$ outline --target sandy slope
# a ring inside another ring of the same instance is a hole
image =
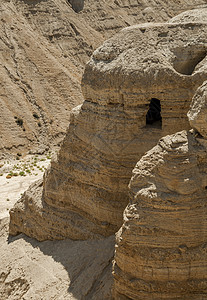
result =
[[[31,155],[19,160],[1,160],[0,165],[0,201],[0,300],[45,299],[55,299],[59,300],[64,299],[111,299],[112,276],[111,272],[114,249],[114,237],[97,241],[75,241],[69,240],[50,242],[52,241],[39,242],[22,234],[16,237],[8,237],[9,215],[9,210],[32,182],[42,177],[44,172],[44,167],[47,167],[50,162],[50,156],[46,155],[37,156]],[[5,177],[12,172],[22,172],[23,169],[26,176],[13,176],[9,180]],[[25,172],[29,169],[31,173]]]
[[[101,299],[111,299],[112,276],[111,273],[111,262],[114,250],[114,237],[110,237],[104,240],[94,241],[96,240],[86,241],[73,241],[69,240],[50,242],[52,241],[38,242],[22,234],[14,238],[8,238],[8,218],[4,218],[0,223],[0,255],[1,259],[0,280],[0,300],[19,300],[25,299],[29,300],[34,299],[38,300],[43,299],[55,299],[59,300],[64,299]]]

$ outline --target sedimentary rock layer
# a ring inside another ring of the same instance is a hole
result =
[[[2,0],[0,4],[1,19],[0,28],[1,43],[0,66],[0,151],[16,153],[21,151],[26,153],[30,150],[40,152],[54,144],[56,145],[63,137],[67,128],[71,108],[83,102],[80,90],[80,82],[84,66],[95,48],[99,46],[102,42],[124,27],[142,22],[157,21],[164,21],[184,10],[204,4],[206,0],[182,0],[182,5],[176,0],[171,1],[119,0],[113,1],[69,0],[50,0],[46,1],[32,0]]]
[[[51,167],[45,175],[43,184],[37,197],[34,188],[27,192],[15,206],[11,213],[10,234],[16,234],[21,231],[40,239],[69,237],[76,239],[91,238],[110,235],[118,230],[122,223],[122,213],[128,202],[128,191],[127,186],[131,176],[131,171],[138,160],[146,151],[153,147],[161,136],[183,129],[189,129],[189,124],[186,115],[192,97],[196,89],[206,77],[206,71],[202,63],[206,53],[206,24],[202,22],[193,24],[148,24],[133,26],[125,29],[106,42],[95,52],[86,67],[82,82],[82,89],[85,100],[82,106],[77,107],[73,111],[69,128],[56,161],[52,162]],[[161,114],[162,120],[156,120],[150,124],[146,124],[146,117],[152,100],[161,105]]]
[[[115,299],[205,299],[207,295],[207,215],[206,189],[207,181],[207,146],[191,132],[182,131],[173,135],[162,138],[152,150],[148,151],[136,165],[130,184],[130,203],[124,211],[124,223],[117,235],[117,242],[114,267],[115,289]]]
[[[191,127],[195,129],[200,135],[206,139],[207,137],[207,89],[207,82],[206,80],[203,84],[197,91],[193,98],[190,109],[188,113],[188,116]]]

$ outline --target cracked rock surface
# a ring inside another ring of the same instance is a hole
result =
[[[134,169],[129,186],[130,197],[129,202],[124,212],[124,222],[116,236],[115,257],[113,269],[114,281],[114,299],[190,299],[194,300],[207,298],[207,222],[206,218],[207,212],[206,190],[207,184],[207,152],[206,129],[207,125],[206,118],[206,80],[194,93],[190,109],[187,114],[189,122],[193,129],[189,131],[182,131],[161,138],[155,147],[150,150],[139,160]],[[176,23],[190,21],[198,22],[199,16],[205,25],[206,19],[205,15],[197,12],[187,12],[173,19]],[[198,68],[202,70],[206,70],[206,57],[196,65],[192,74],[197,72]]]

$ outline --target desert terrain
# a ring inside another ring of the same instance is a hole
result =
[[[0,295],[1,300],[60,299],[126,300],[131,299],[185,299],[194,300],[207,299],[207,252],[206,193],[207,177],[206,122],[207,28],[207,1],[117,0],[113,1],[71,0],[2,0],[0,4],[0,79]],[[151,110],[157,102],[156,118]]]

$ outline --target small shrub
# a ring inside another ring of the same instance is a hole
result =
[[[17,118],[15,122],[17,123],[17,126],[18,124],[21,128],[23,125],[23,119],[19,118]]]
[[[20,171],[19,174],[21,176],[26,176],[24,171]]]

